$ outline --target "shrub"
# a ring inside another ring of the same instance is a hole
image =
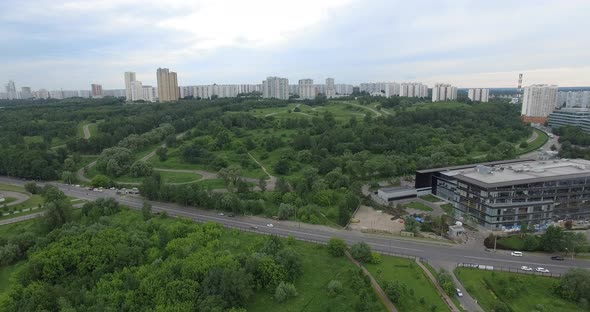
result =
[[[327,288],[328,294],[328,296],[333,297],[334,297],[341,293],[342,291],[342,284],[340,281],[336,280],[331,280],[328,284]]]
[[[369,263],[372,259],[371,249],[369,245],[364,242],[360,242],[355,244],[351,247],[351,255],[358,261],[365,263]]]
[[[332,256],[337,257],[343,256],[347,247],[346,243],[341,239],[335,238],[331,238],[328,243],[327,248],[328,246],[328,251]]]
[[[295,297],[298,295],[297,291],[294,285],[290,283],[281,282],[277,287],[275,291],[274,298],[277,302],[281,303],[285,301],[290,298]]]
[[[372,252],[371,255],[371,259],[370,263],[375,264],[379,264],[383,261],[382,260],[381,254],[374,252]]]

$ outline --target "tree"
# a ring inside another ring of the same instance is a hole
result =
[[[449,296],[453,295],[455,291],[455,285],[452,277],[446,270],[442,269],[437,273],[436,277],[439,284],[443,289]]]
[[[553,252],[563,250],[564,246],[564,235],[563,231],[560,227],[556,226],[549,226],[546,231],[541,237],[540,246],[543,250],[549,252]]]
[[[277,255],[279,251],[283,249],[284,245],[282,241],[279,237],[275,235],[271,235],[266,239],[264,244],[261,250],[260,249],[261,252],[271,256]]]
[[[130,168],[130,173],[132,177],[143,177],[150,176],[153,172],[153,166],[150,164],[145,162],[145,161],[140,160],[133,163],[133,164]]]
[[[260,178],[258,182],[258,186],[262,192],[265,192],[266,190],[267,185],[266,180],[267,179],[261,178]]]
[[[278,210],[278,215],[279,219],[284,220],[288,219],[292,216],[293,216],[295,212],[295,208],[293,205],[289,204],[281,203]]]
[[[40,192],[41,188],[37,186],[38,185],[34,182],[28,182],[24,184],[24,187],[26,191],[32,194],[37,194]]]
[[[146,221],[152,218],[152,206],[149,202],[145,201],[144,200],[142,207],[142,214],[145,221],[146,219]]]
[[[526,235],[524,241],[524,250],[529,251],[533,251],[537,250],[539,246],[539,242],[535,235]]]
[[[556,151],[557,150],[557,146],[554,144],[552,144],[550,148],[552,151]]]
[[[95,187],[109,187],[107,186],[111,185],[111,181],[107,176],[98,174],[100,175],[96,175],[91,181],[91,185]]]
[[[346,243],[341,239],[335,238],[331,238],[328,243],[327,247],[330,254],[335,257],[340,257],[344,255],[347,247]]]
[[[168,154],[167,156],[168,149],[165,147],[159,147],[156,151],[156,155],[158,156],[160,161],[166,161],[168,158]]]
[[[336,280],[331,280],[328,284],[327,288],[327,292],[329,297],[334,297],[341,293],[342,291],[342,284],[340,281]]]
[[[277,302],[281,303],[289,299],[289,298],[296,297],[298,294],[296,289],[294,285],[290,283],[281,282],[277,287],[275,291],[274,298]]]
[[[360,243],[355,243],[351,248],[351,253],[352,257],[356,259],[358,261],[364,263],[369,263],[372,259],[371,249],[369,245],[367,243],[363,242],[358,242]]]
[[[276,257],[276,262],[283,266],[287,273],[289,281],[295,281],[302,273],[302,261],[300,255],[291,249],[289,248],[284,248],[277,253]]]
[[[73,184],[77,182],[77,177],[76,173],[68,171],[63,171],[61,177],[65,184]]]
[[[71,203],[66,199],[62,199],[54,201],[46,202],[44,205],[46,211],[43,217],[45,228],[48,232],[52,230],[60,227],[64,224],[72,220],[72,207]]]
[[[555,289],[555,292],[562,298],[577,303],[583,300],[590,302],[590,272],[586,270],[582,269],[574,268],[576,269],[570,269],[566,274],[561,277],[558,285]]]
[[[286,158],[282,158],[275,164],[274,169],[277,174],[284,175],[289,173],[290,169],[290,165],[289,160],[286,159]]]
[[[411,232],[415,234],[419,233],[420,231],[420,224],[415,218],[411,216],[407,216],[404,220],[405,230],[407,232]]]
[[[406,285],[398,281],[385,281],[383,289],[387,296],[392,302],[397,303],[399,304],[403,298],[407,295],[407,289]]]

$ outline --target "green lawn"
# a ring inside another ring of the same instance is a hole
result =
[[[0,205],[8,204],[15,201],[16,199],[17,201],[17,198],[11,197],[4,197],[4,201],[0,202]]]
[[[6,266],[0,267],[0,296],[9,288],[10,284],[10,280],[11,278],[18,269],[22,267],[25,262],[26,261],[22,261],[15,264]]]
[[[405,110],[410,111],[414,111],[420,109],[442,108],[446,109],[455,108],[459,108],[468,106],[468,105],[464,103],[454,102],[427,102],[425,103],[417,103],[410,107]]]
[[[501,301],[509,305],[512,311],[555,311],[564,312],[585,311],[574,304],[566,301],[558,297],[554,294],[552,289],[559,280],[554,278],[524,274],[503,272],[488,271],[466,268],[459,268],[455,270],[457,276],[471,296],[478,300],[481,307],[486,311],[492,311],[497,303]]]
[[[23,138],[25,142],[25,143],[29,144],[34,143],[43,143],[43,139],[42,136],[24,136]],[[53,147],[60,146],[65,144],[65,140],[64,139],[55,137],[55,138],[52,139],[51,146]]]
[[[430,281],[421,268],[412,260],[395,257],[386,256],[382,256],[382,263],[378,264],[367,264],[365,266],[378,281],[382,286],[385,281],[397,281],[404,284],[411,293],[402,300],[402,304],[395,305],[400,311],[417,312],[430,312],[433,305],[437,306],[436,311],[450,311],[442,300],[435,287]],[[420,303],[422,297],[424,300],[424,304]],[[381,271],[380,275],[377,270]]]
[[[431,194],[426,194],[428,195],[421,196],[420,198],[429,202],[438,202],[442,201],[441,199]]]
[[[517,154],[525,154],[536,150],[542,147],[549,139],[548,135],[543,131],[537,129],[533,129],[538,135],[536,139],[530,143],[527,144],[529,145],[525,148],[520,148],[519,143],[517,146]],[[525,141],[529,138],[525,138],[522,142],[527,142]]]
[[[203,188],[208,189],[223,189],[226,187],[225,184],[224,180],[220,179],[209,179],[205,180],[202,180],[196,183],[202,186]]]
[[[159,171],[162,178],[165,183],[184,183],[195,182],[201,179],[202,177],[201,175],[194,173],[189,173],[179,172],[181,173],[173,172],[169,172]],[[134,177],[127,175],[111,178],[113,180],[117,182],[126,183],[141,183],[145,177]],[[86,176],[91,179],[98,174],[100,174],[97,169],[93,167]]]
[[[510,236],[499,238],[497,240],[497,246],[500,248],[504,249],[519,250],[523,250],[524,248],[524,238],[520,237],[520,235],[510,235]]]
[[[454,215],[454,206],[451,204],[449,203],[447,203],[440,206],[448,215]]]
[[[433,209],[421,203],[415,202],[410,202],[412,203],[404,204],[403,206],[404,208],[408,208],[420,210],[425,211],[432,211]]]
[[[294,282],[299,296],[278,304],[273,298],[273,293],[266,290],[257,291],[251,300],[247,303],[246,308],[248,312],[267,311],[296,312],[303,311],[351,311],[359,300],[358,296],[360,289],[353,287],[351,274],[356,274],[357,270],[353,264],[345,257],[332,257],[327,251],[326,246],[297,241],[294,241],[292,245],[285,245],[301,255],[303,275]],[[250,252],[258,246],[263,238],[261,236],[237,231],[226,231],[222,239],[221,247],[236,252]],[[342,293],[332,298],[327,295],[327,284],[332,280],[337,280],[341,282],[343,287]],[[371,310],[378,312],[386,310],[375,295],[373,297],[374,302],[378,303],[379,310]],[[374,293],[368,286],[366,289],[372,294]]]

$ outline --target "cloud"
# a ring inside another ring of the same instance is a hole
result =
[[[590,78],[587,69],[590,65],[590,40],[585,40],[584,31],[590,27],[586,12],[590,11],[590,2],[573,0],[560,2],[523,0],[519,1],[420,0],[411,2],[390,0],[302,0],[296,1],[244,0],[80,0],[70,1],[48,0],[0,1],[0,35],[3,39],[3,47],[0,51],[0,82],[13,78],[18,84],[41,88],[87,89],[90,82],[102,82],[105,88],[123,88],[122,72],[134,70],[145,84],[154,84],[156,67],[169,67],[179,73],[179,82],[184,85],[211,83],[258,83],[268,75],[286,76],[293,82],[306,76],[322,82],[328,76],[335,77],[338,84],[346,82],[422,80],[426,82],[449,82],[459,86],[504,87],[514,86],[514,73],[524,72],[532,81],[570,85],[590,85]]]

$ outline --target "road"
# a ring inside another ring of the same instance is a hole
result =
[[[551,146],[554,145],[557,147],[557,151],[560,148],[559,137],[554,135],[551,139],[551,135],[548,140],[541,148],[519,156],[519,158],[524,159],[538,159],[539,153],[545,151],[549,151],[551,150]],[[534,127],[548,134],[549,135],[551,134],[552,136],[550,129],[548,129],[544,127]]]

